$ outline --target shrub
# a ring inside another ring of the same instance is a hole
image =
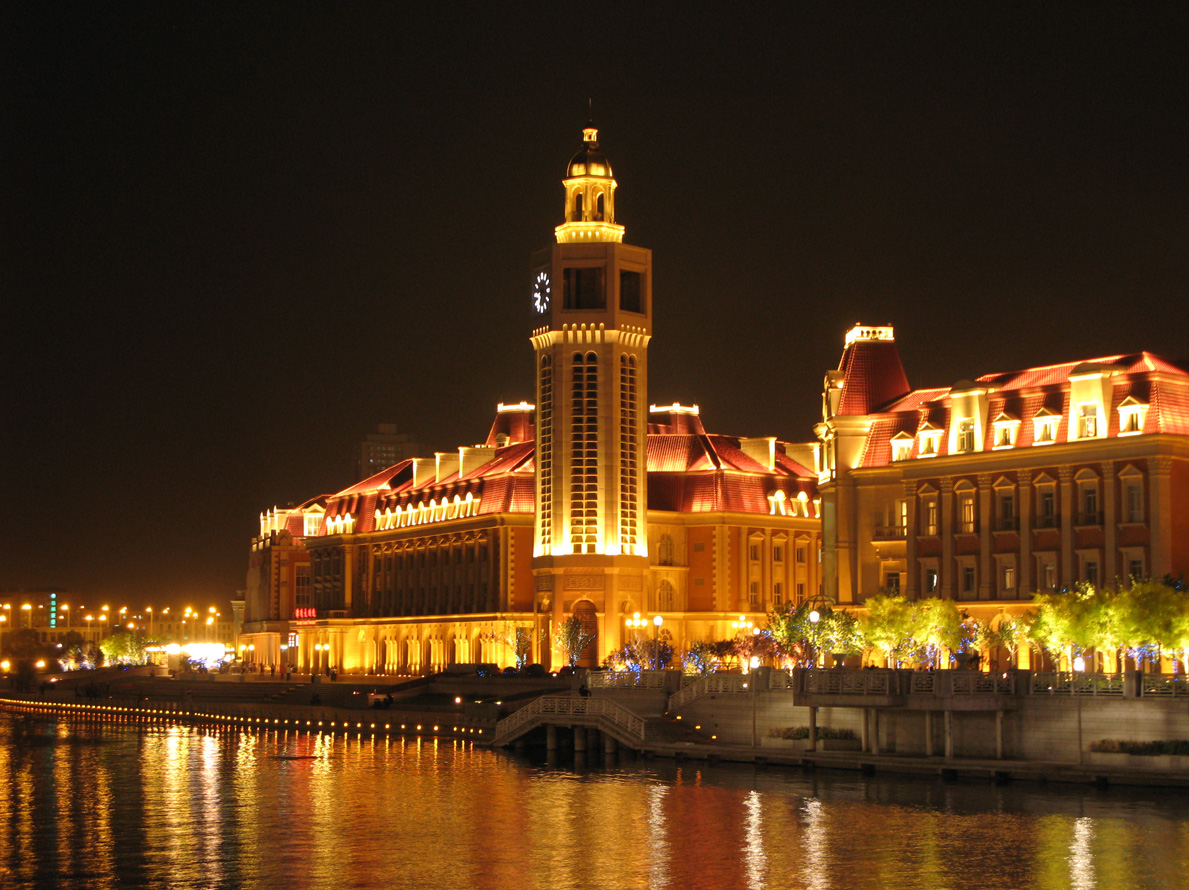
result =
[[[858,737],[854,730],[843,728],[817,727],[817,736],[818,740],[857,740]],[[800,726],[797,727],[773,728],[769,730],[769,736],[775,738],[798,740],[807,740],[809,736],[809,726]]]
[[[1133,741],[1110,739],[1104,739],[1090,744],[1090,751],[1098,753],[1117,753],[1144,756],[1172,755],[1177,756],[1189,756],[1189,740],[1145,741]]]

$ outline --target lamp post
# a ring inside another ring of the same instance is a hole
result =
[[[148,613],[149,621],[149,626],[148,630],[150,639],[153,635],[153,609],[151,606],[147,606],[145,611]]]
[[[654,670],[660,671],[659,654],[659,631],[663,623],[663,617],[659,614],[654,616],[653,620],[654,630]]]
[[[27,626],[32,629],[32,607],[30,603],[26,603],[21,605],[21,610],[28,613]]]

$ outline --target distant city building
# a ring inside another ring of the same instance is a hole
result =
[[[901,363],[892,328],[856,326],[846,337],[840,365],[825,376],[823,420],[816,428],[821,444],[825,590],[841,604],[859,604],[877,592],[900,592],[911,598],[936,596],[959,601],[972,616],[985,617],[1030,601],[1031,592],[1057,590],[1083,580],[1095,585],[1189,573],[1189,530],[1183,505],[1189,501],[1189,365],[1143,352],[986,375],[947,387],[911,391]]]
[[[409,434],[400,432],[397,424],[380,423],[377,432],[369,434],[361,444],[356,470],[356,478],[367,478],[402,461],[416,456],[421,451],[421,447]]]

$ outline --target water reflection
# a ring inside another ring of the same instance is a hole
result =
[[[932,781],[648,761],[607,760],[591,752],[588,767],[518,758],[455,741],[303,735],[287,730],[203,731],[188,727],[78,724],[0,715],[0,887],[32,887],[435,887],[530,890],[537,888],[841,888],[1032,887],[1040,888],[1181,887],[1189,866],[1189,820],[1176,793],[1066,787],[943,785]]]

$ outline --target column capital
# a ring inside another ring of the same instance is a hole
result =
[[[1017,476],[1018,482],[1021,486],[1030,484],[1033,477],[1032,471],[1028,469],[1017,471]]]
[[[1073,481],[1074,469],[1071,465],[1063,465],[1058,467],[1058,475],[1061,482],[1065,483]]]
[[[939,481],[939,488],[942,493],[948,494],[952,494],[954,490],[954,478],[949,476],[943,476]]]
[[[1148,460],[1149,475],[1167,476],[1171,473],[1172,461],[1172,457],[1167,455],[1161,455]]]
[[[992,481],[992,473],[981,472],[975,475],[980,488],[986,488],[990,486]]]

